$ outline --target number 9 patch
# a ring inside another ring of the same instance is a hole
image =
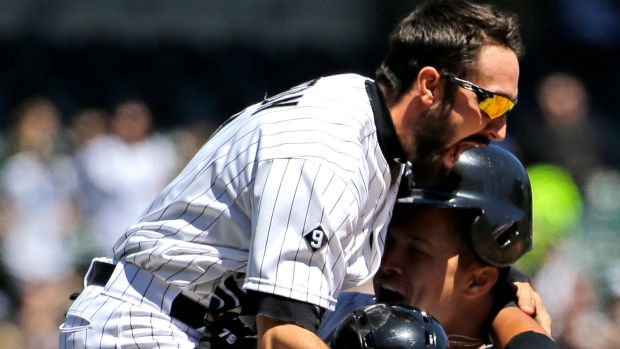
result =
[[[320,249],[326,244],[328,239],[323,228],[320,224],[319,226],[304,235],[305,240],[309,245],[311,249],[315,252]]]

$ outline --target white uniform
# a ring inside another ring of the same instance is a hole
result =
[[[302,85],[250,107],[233,117],[220,128],[172,183],[166,187],[147,210],[139,223],[131,226],[114,247],[115,271],[106,285],[88,285],[67,313],[67,320],[61,327],[61,348],[137,348],[136,343],[148,346],[192,348],[201,331],[170,316],[172,304],[179,293],[211,309],[240,306],[239,288],[286,297],[333,310],[339,291],[368,281],[379,267],[385,235],[403,167],[396,159],[402,154],[387,107],[378,95],[376,86],[363,77],[351,74],[322,78]]]

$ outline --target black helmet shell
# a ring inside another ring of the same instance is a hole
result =
[[[480,213],[471,225],[471,238],[475,251],[482,260],[494,266],[504,267],[514,263],[532,248],[532,194],[530,180],[522,164],[513,154],[495,145],[471,148],[463,152],[443,183],[434,188],[411,188],[409,196],[398,200],[397,204],[413,204],[452,208],[477,209]]]
[[[449,349],[448,338],[439,322],[427,313],[410,306],[379,303],[366,306],[357,310],[345,317],[335,331],[331,344],[332,349],[364,349],[368,348],[379,349]]]

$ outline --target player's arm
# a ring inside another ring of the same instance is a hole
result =
[[[258,193],[253,204],[255,213],[252,243],[244,286],[247,292],[241,315],[257,317],[258,348],[328,348],[316,334],[324,311],[331,303],[342,287],[347,272],[343,249],[349,247],[340,240],[350,236],[357,225],[359,208],[356,198],[347,181],[343,180],[330,168],[318,162],[301,159],[276,159],[259,163],[253,190]],[[350,238],[347,243],[355,240]]]
[[[357,235],[370,232],[355,231],[359,228],[360,203],[350,179],[343,179],[340,172],[320,161],[293,158],[264,160],[258,164],[253,190],[256,194],[253,203],[254,216],[252,220],[254,231],[244,286],[247,292],[243,305],[242,315],[257,317],[258,348],[327,348],[323,341],[316,335],[324,310],[332,305],[350,270],[345,257],[345,252],[353,254],[358,249],[362,249],[366,244],[355,245],[360,240]],[[357,265],[353,268],[362,278],[367,270]]]
[[[296,324],[260,315],[256,319],[257,323],[258,341],[258,349],[288,348],[303,349],[307,348],[310,349],[328,349],[327,345],[314,333]]]
[[[312,304],[280,296],[253,291],[248,291],[241,315],[250,315],[256,317],[256,325],[258,344],[258,348],[268,349],[277,348],[292,348],[296,349],[315,348],[328,348],[320,338],[315,334],[318,328],[324,312],[322,308]]]
[[[527,349],[531,348],[544,349],[559,349],[559,347],[537,321],[516,307],[508,307],[501,310],[494,319],[491,326],[491,335],[493,339],[495,347],[499,349]]]

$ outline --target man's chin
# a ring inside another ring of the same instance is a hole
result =
[[[445,156],[437,156],[432,159],[428,159],[427,161],[418,161],[414,162],[412,167],[414,183],[415,187],[432,187],[438,185],[446,178],[450,168],[446,165]]]
[[[462,153],[468,149],[480,146],[484,146],[488,144],[488,142],[478,141],[462,141],[436,154],[425,159],[418,159],[413,164],[413,175],[415,186],[420,187],[431,187],[436,186],[443,182],[447,176],[450,170],[455,164]]]

